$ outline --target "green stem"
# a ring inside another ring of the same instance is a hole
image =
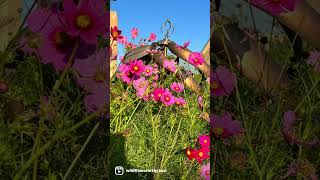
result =
[[[96,114],[90,114],[92,115],[88,116],[81,121],[70,128],[64,131],[65,132],[57,133],[55,134],[50,141],[49,141],[35,152],[26,163],[23,164],[21,168],[18,172],[14,177],[13,179],[16,180],[22,179],[21,178],[23,174],[38,157],[45,153],[45,151],[51,147],[56,141],[63,137],[67,134],[75,130],[84,124],[88,123],[88,122],[96,116]]]
[[[63,178],[63,180],[66,180],[70,173],[77,161],[80,157],[82,153],[86,147],[88,143],[89,143],[91,139],[98,127],[99,127],[100,123],[98,122],[91,131],[83,146],[82,146],[80,150],[71,164],[68,169]]]

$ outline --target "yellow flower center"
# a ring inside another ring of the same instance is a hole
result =
[[[187,155],[191,155],[191,151],[189,149],[187,152]]]
[[[205,173],[206,175],[210,175],[210,171],[206,171]]]
[[[163,95],[160,93],[159,92],[158,97],[161,97]]]
[[[199,61],[198,58],[194,58],[196,59],[193,61],[197,63]]]
[[[179,105],[180,105],[180,101],[176,101],[176,104]]]
[[[91,24],[91,20],[89,16],[87,15],[79,15],[76,19],[76,24],[79,28],[84,29],[88,28]]]
[[[168,97],[165,97],[165,100],[168,101],[170,100],[170,97],[166,96]]]
[[[181,89],[179,87],[175,87],[175,90],[179,91],[177,90]]]
[[[205,145],[207,142],[207,140],[202,141],[204,142]]]
[[[146,72],[149,73],[150,71],[151,70],[147,69]]]
[[[140,68],[136,65],[133,67],[134,71],[138,71],[139,69]]]
[[[212,86],[213,89],[217,89],[219,86],[219,84],[215,81],[213,81]]]
[[[203,152],[200,152],[198,153],[199,157],[203,157]]]

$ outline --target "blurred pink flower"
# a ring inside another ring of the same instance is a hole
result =
[[[156,34],[155,33],[151,33],[148,39],[148,41],[155,41],[156,39]]]
[[[109,98],[108,87],[107,83],[101,82],[98,83],[96,82],[92,84],[94,87],[95,88],[91,90],[91,92],[84,97],[84,101],[85,107],[87,112],[94,112],[99,111],[104,112],[107,107],[107,103]]]
[[[201,110],[202,110],[204,105],[203,104],[203,100],[202,96],[199,96],[198,99],[198,105]]]
[[[314,70],[317,72],[320,72],[320,52],[316,50],[312,50],[314,51],[311,51],[309,57],[307,61],[307,63],[313,66],[314,66]]]
[[[126,36],[122,36],[122,38],[117,41],[121,44],[126,45],[127,45],[128,41]]]
[[[81,83],[82,78],[88,78],[92,79],[97,82],[106,82],[107,74],[107,54],[106,49],[102,49],[97,52],[91,56],[85,59],[76,59],[73,65],[73,69],[77,71],[81,77],[79,79]],[[89,89],[93,87],[88,86],[84,86],[87,84],[83,84],[79,84],[86,89]]]
[[[210,122],[213,129],[213,133],[215,137],[220,138],[225,138],[239,134],[243,132],[244,130],[241,124],[241,122],[233,120],[231,114],[227,113],[226,113],[222,116],[212,115]]]
[[[1,82],[0,80],[0,93],[4,93],[8,91],[9,87],[8,89],[8,84],[5,82]]]
[[[97,44],[97,35],[104,35],[106,31],[107,25],[107,14],[104,8],[105,4],[103,0],[81,0],[77,6],[73,0],[64,0],[63,5],[64,9],[62,14],[68,26],[68,33],[73,36],[78,36],[82,38],[86,42],[90,44]],[[120,39],[120,32],[117,37]],[[116,32],[118,33],[118,31],[114,31],[112,34]]]
[[[161,97],[161,101],[167,106],[173,105],[175,103],[174,99],[175,101],[175,98],[167,88],[164,93],[163,93]]]
[[[170,87],[171,89],[172,90],[178,93],[182,92],[184,89],[184,85],[181,83],[173,82]]]
[[[133,81],[134,88],[136,89],[137,93],[136,93],[138,97],[143,98],[145,94],[146,90],[149,85],[148,79],[147,81],[145,78],[146,77],[141,77],[138,79]]]
[[[296,115],[294,111],[286,111],[284,114],[284,118],[283,116],[284,121],[283,124],[285,128],[287,128],[291,129],[293,127],[294,123],[296,120]]]
[[[149,65],[146,65],[144,71],[144,75],[147,76],[151,76],[153,73],[153,67]]]
[[[204,61],[204,59],[201,53],[197,52],[193,52],[192,54],[191,52],[188,58],[188,62],[193,65],[196,66],[202,65]]]
[[[135,39],[138,35],[138,29],[136,28],[132,28],[131,33],[132,39]]]
[[[176,105],[183,106],[187,103],[186,102],[182,97],[175,97],[174,100],[174,102]]]
[[[170,60],[166,60],[168,59],[164,60],[163,64],[164,68],[172,72],[176,72],[177,68],[176,67],[176,63],[174,61]]]
[[[129,66],[130,66],[130,72],[134,74],[135,75],[140,76],[142,72],[143,74],[145,67],[145,66],[142,60],[134,60],[133,62],[132,60]]]
[[[276,16],[280,14],[280,13],[284,13],[292,11],[294,11],[296,4],[296,0],[249,0],[250,3],[259,8],[262,9],[273,16]]]
[[[202,165],[201,170],[201,178],[208,180],[210,180],[210,162],[206,163],[208,164]]]
[[[228,70],[226,67],[222,66],[218,66],[215,71],[211,74],[212,77],[210,78],[211,84],[211,89],[212,89],[211,93],[213,93],[213,96],[227,96],[231,94],[236,85],[236,75]]]

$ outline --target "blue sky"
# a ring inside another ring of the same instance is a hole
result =
[[[117,11],[119,27],[122,31],[122,34],[131,39],[131,29],[135,27],[139,29],[139,33],[138,38],[142,37],[147,38],[152,31],[157,34],[157,40],[163,39],[165,37],[161,32],[160,28],[168,17],[174,26],[174,32],[170,37],[170,39],[181,45],[186,41],[190,41],[189,50],[200,52],[208,40],[210,31],[210,0],[200,0],[196,1],[192,0],[117,0],[115,1],[111,1],[111,10]],[[119,55],[124,54],[119,51]]]

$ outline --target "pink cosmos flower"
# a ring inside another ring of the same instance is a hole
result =
[[[67,34],[68,29],[64,25],[59,18],[58,15],[45,10],[40,9],[33,12],[27,20],[28,26],[34,33],[39,33],[40,37],[40,45],[37,52],[41,58],[41,62],[45,64],[52,63],[56,70],[63,70],[67,62],[68,55],[70,54],[75,44],[75,38]],[[38,27],[38,20],[42,17],[47,17],[47,23],[44,23],[42,28]],[[39,17],[35,15],[41,16]]]
[[[134,74],[135,75],[140,76],[140,74],[144,72],[145,66],[142,60],[135,60],[131,62],[130,65],[130,72]]]
[[[215,137],[220,138],[225,138],[239,134],[243,132],[244,130],[242,127],[241,122],[237,121],[233,121],[232,118],[231,114],[227,113],[224,114],[224,115],[220,117],[216,115],[213,115],[210,119],[210,123],[213,129],[213,134],[214,132]]]
[[[156,34],[155,33],[151,33],[148,39],[148,41],[155,41],[156,39]]]
[[[186,149],[186,154],[189,160],[191,160],[197,157],[197,150],[189,148]]]
[[[153,78],[154,81],[157,81],[159,79],[159,75],[157,73]]]
[[[186,102],[182,97],[175,97],[174,99],[174,103],[179,106],[183,106],[187,103]]]
[[[117,77],[123,79],[121,80],[127,84],[131,84],[134,79],[134,74],[130,72],[130,66],[126,64],[120,64],[119,67],[119,74],[117,74]]]
[[[164,60],[163,64],[164,68],[170,71],[175,73],[177,69],[176,67],[176,63],[173,61],[169,60],[165,59],[167,60]]]
[[[146,65],[144,71],[144,75],[147,76],[151,76],[153,73],[153,67],[149,65]]]
[[[309,57],[307,61],[307,63],[313,66],[314,66],[314,70],[317,72],[320,72],[320,52],[316,50],[312,50],[314,51],[311,51]]]
[[[200,143],[201,147],[208,147],[206,148],[210,147],[210,136],[208,135],[202,135],[198,137],[199,145]]]
[[[201,164],[202,164],[203,161],[209,159],[210,157],[209,152],[210,154],[210,150],[207,148],[202,148],[202,147],[199,149],[197,149],[196,153],[197,157],[196,155],[196,159],[200,165]]]
[[[127,45],[128,41],[127,37],[126,36],[122,36],[122,38],[118,40],[119,43],[123,45]]]
[[[193,52],[192,54],[191,52],[188,58],[188,62],[193,65],[196,66],[202,65],[204,61],[204,59],[201,53],[197,52]]]
[[[184,89],[184,85],[181,83],[173,82],[170,87],[171,89],[172,90],[178,93],[182,92]]]
[[[132,39],[135,39],[138,35],[138,29],[136,28],[132,28],[131,33]]]
[[[138,79],[133,81],[134,88],[136,89],[137,93],[136,93],[138,97],[143,98],[145,95],[146,90],[149,85],[148,79],[147,81],[145,78],[146,77],[141,77]]]
[[[162,97],[166,90],[163,88],[155,88],[153,92],[152,91],[152,95],[155,101],[160,101],[161,100],[161,96]]]
[[[136,48],[137,46],[131,42],[127,42],[127,44],[125,46],[126,49],[129,50]]]
[[[175,101],[175,98],[167,88],[164,93],[163,93],[161,97],[161,101],[167,106],[173,105],[175,103],[174,99]]]
[[[292,11],[294,11],[296,4],[296,0],[249,0],[250,3],[265,11],[273,16],[276,16],[280,14],[281,13],[286,13]]]
[[[210,180],[210,162],[206,163],[208,164],[202,165],[201,170],[201,176],[203,179]]]
[[[90,44],[97,44],[97,35],[104,35],[106,31],[105,30],[107,27],[107,23],[106,19],[108,18],[105,10],[104,9],[105,4],[103,0],[81,0],[77,6],[73,0],[64,0],[63,3],[64,10],[62,14],[68,25],[68,33],[73,36],[78,36],[82,38],[86,42]],[[112,28],[112,37],[120,40],[120,34],[118,30],[114,31]],[[117,33],[117,36],[113,36]]]
[[[223,66],[218,66],[215,71],[211,75],[212,77],[210,78],[211,84],[211,92],[215,97],[220,96],[227,96],[231,94],[236,85],[236,75]]]

